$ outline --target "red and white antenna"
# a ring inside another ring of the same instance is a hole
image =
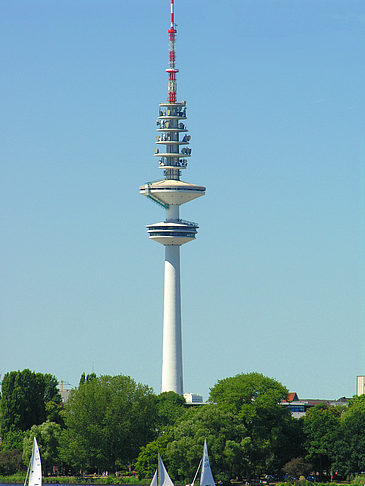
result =
[[[168,29],[169,37],[169,47],[170,67],[165,71],[169,74],[168,87],[168,103],[176,103],[177,97],[177,89],[176,74],[179,70],[175,68],[175,38],[177,31],[175,28],[174,15],[174,0],[170,0],[171,2],[171,23],[169,31]]]

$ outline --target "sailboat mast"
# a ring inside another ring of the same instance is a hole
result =
[[[29,473],[31,463],[31,459],[30,462],[29,462],[27,471],[26,476],[24,483],[24,486],[26,486],[27,481]]]
[[[191,482],[191,486],[194,486],[195,481],[197,477],[200,467],[202,463],[202,458],[199,463],[199,465],[197,469],[192,483]]]

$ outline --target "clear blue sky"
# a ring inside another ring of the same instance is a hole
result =
[[[187,100],[192,157],[182,179],[208,187],[206,196],[182,207],[181,217],[200,223],[198,240],[182,247],[184,391],[203,394],[205,399],[216,380],[242,372],[257,371],[277,379],[302,398],[335,398],[354,395],[356,374],[365,374],[363,304],[364,278],[365,4],[363,0],[176,0],[178,97]],[[77,386],[82,371],[100,374],[127,374],[160,392],[162,335],[163,247],[147,239],[145,225],[164,219],[163,210],[138,194],[138,185],[163,176],[153,155],[158,104],[167,97],[169,1],[93,0],[0,0],[1,90],[0,124],[1,338],[0,373],[25,368],[55,374],[58,378]]]

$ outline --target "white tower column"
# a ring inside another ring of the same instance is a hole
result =
[[[173,391],[181,395],[183,394],[182,346],[181,327],[181,306],[180,283],[180,246],[170,245],[165,245],[165,265],[164,288],[164,310],[163,333],[163,348],[162,371],[162,392]]]
[[[177,85],[176,76],[179,71],[175,65],[175,39],[177,32],[174,17],[174,0],[169,0],[171,6],[169,36],[169,66],[166,70],[169,76],[168,87],[168,100],[159,104],[158,117],[156,121],[157,128],[156,145],[154,156],[158,158],[159,168],[163,170],[164,179],[157,181],[148,182],[139,188],[141,194],[152,200],[166,210],[166,219],[157,223],[147,225],[148,233],[150,239],[165,246],[164,281],[163,355],[162,370],[162,392],[174,391],[178,394],[183,395],[182,347],[181,326],[180,267],[180,246],[194,240],[197,234],[198,224],[180,218],[179,210],[180,206],[205,194],[205,187],[180,180],[182,171],[187,168],[187,162],[191,155],[191,150],[189,146],[191,137],[185,124],[186,116],[186,101],[177,101]]]

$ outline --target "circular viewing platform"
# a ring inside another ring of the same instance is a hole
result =
[[[195,199],[204,195],[206,188],[204,187],[179,180],[165,179],[164,180],[148,183],[140,187],[140,194],[153,198],[165,204],[172,205],[180,205]],[[172,169],[179,169],[179,167],[173,166]]]
[[[185,115],[169,115],[165,114],[167,115],[159,115],[158,118],[159,119],[174,120],[185,119],[188,117]]]
[[[187,161],[180,161],[175,165],[170,165],[169,161],[165,163],[160,161],[159,166],[160,169],[186,169],[187,167]]]
[[[154,156],[157,157],[167,157],[178,158],[182,158],[191,157],[191,154],[189,153],[155,153]]]
[[[180,128],[159,128],[155,130],[159,132],[188,132],[188,131],[185,127],[184,129]]]
[[[180,220],[175,220],[173,221],[167,221],[149,225],[147,225],[147,229],[149,236],[149,238],[164,245],[172,245],[179,246],[193,240],[197,232],[198,225],[197,224]]]
[[[185,145],[189,144],[189,141],[178,140],[174,141],[166,140],[158,140],[154,143],[161,145],[161,144],[166,145]]]
[[[182,102],[177,102],[173,103],[165,102],[159,103],[159,106],[162,107],[181,107],[185,107],[186,105],[186,101],[180,101]]]

